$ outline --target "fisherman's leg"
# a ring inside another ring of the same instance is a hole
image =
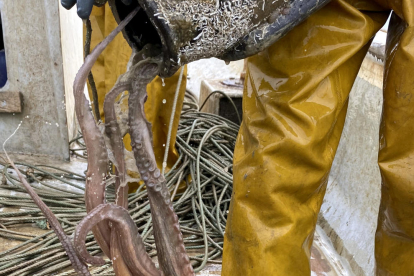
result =
[[[398,14],[393,14],[388,32],[385,68],[384,89],[384,102],[382,120],[380,130],[380,140],[379,163],[382,179],[382,195],[377,228],[375,253],[377,265],[377,275],[394,275],[403,276],[414,275],[414,143],[414,1],[402,1],[398,7],[393,7]]]
[[[333,1],[268,49],[248,60],[243,102],[243,121],[237,142],[234,160],[234,191],[225,236],[222,276],[244,275],[283,276],[310,275],[309,257],[317,216],[324,196],[330,168],[339,142],[346,114],[348,96],[360,66],[368,49],[370,40],[385,22],[388,12],[363,12],[344,1]],[[365,8],[381,9],[367,2]],[[365,3],[358,1],[359,7]]]

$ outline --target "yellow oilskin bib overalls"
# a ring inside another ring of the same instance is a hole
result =
[[[316,221],[325,192],[329,173],[341,135],[347,110],[348,96],[373,37],[386,21],[392,8],[395,12],[390,23],[387,45],[384,84],[384,103],[380,134],[379,164],[382,177],[382,196],[377,228],[375,251],[377,266],[377,275],[414,275],[414,10],[414,0],[375,1],[371,0],[334,0],[266,50],[248,60],[243,99],[243,121],[239,134],[234,157],[234,191],[225,234],[222,276],[305,276],[311,274],[309,261]]]

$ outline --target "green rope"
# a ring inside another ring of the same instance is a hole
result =
[[[217,115],[199,112],[195,97],[186,95],[185,103],[189,104],[181,114],[175,145],[179,154],[178,160],[165,175],[167,186],[171,193],[174,209],[178,216],[185,245],[188,250],[197,250],[197,255],[189,257],[196,272],[200,271],[209,263],[219,264],[222,255],[224,235],[228,209],[232,193],[232,174],[233,152],[239,127],[232,122]],[[19,233],[19,225],[33,226],[33,222],[46,221],[43,215],[27,195],[15,172],[6,164],[0,162],[0,170],[8,183],[0,185],[0,206],[25,209],[0,212],[0,224],[8,228],[3,231],[0,227],[0,235],[7,239],[22,239],[22,243],[0,253],[0,275],[57,275],[61,276],[76,275],[70,267],[70,263],[62,247],[53,231],[49,230],[34,237],[28,234]],[[18,163],[19,169],[28,179],[41,197],[58,218],[69,236],[73,234],[75,227],[86,213],[83,195],[85,176],[51,166]],[[156,256],[156,250],[149,203],[145,187],[141,186],[136,192],[129,195],[128,208],[130,214],[137,226],[150,256]],[[93,275],[114,275],[112,265],[109,261],[104,267],[90,269]],[[102,254],[91,233],[87,238],[87,249],[94,254]],[[107,202],[113,202],[115,198],[114,186],[107,186],[106,191]],[[72,146],[83,147],[82,136],[78,137],[71,141]],[[65,185],[74,189],[65,189]]]

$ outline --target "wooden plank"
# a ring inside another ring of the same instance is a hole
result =
[[[22,111],[22,96],[20,92],[0,92],[0,113],[21,113]]]

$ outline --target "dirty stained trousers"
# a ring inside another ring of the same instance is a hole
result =
[[[379,165],[382,178],[382,194],[375,242],[376,275],[414,275],[414,98],[414,0],[334,0],[266,50],[248,59],[243,99],[243,120],[238,137],[234,158],[234,190],[225,235],[222,276],[244,275],[249,276],[297,276],[310,275],[310,252],[318,214],[325,194],[329,173],[341,135],[345,120],[349,93],[374,35],[383,26],[392,9],[394,11],[388,33],[384,83],[384,103],[380,131]]]

